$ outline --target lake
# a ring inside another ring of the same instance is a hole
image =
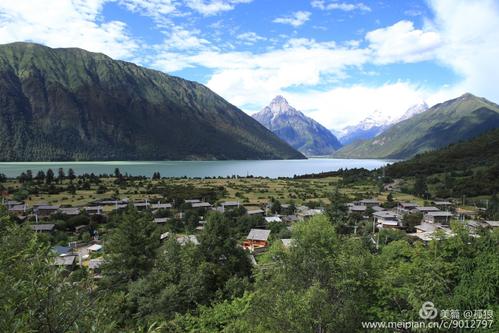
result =
[[[386,160],[366,159],[342,159],[320,158],[311,158],[307,160],[244,160],[222,161],[117,161],[61,162],[0,162],[0,172],[9,177],[17,177],[22,171],[31,170],[35,176],[37,171],[51,169],[57,174],[58,168],[73,169],[77,175],[85,173],[104,174],[113,174],[115,168],[119,168],[122,174],[126,173],[136,176],[151,176],[155,172],[160,172],[162,177],[212,177],[237,175],[242,176],[250,175],[274,178],[281,177],[291,177],[295,175],[333,171],[343,168],[365,168],[370,170],[381,167],[391,162]]]

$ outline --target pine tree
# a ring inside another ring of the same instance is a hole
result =
[[[130,281],[135,281],[144,276],[151,269],[159,243],[159,236],[155,231],[155,224],[146,216],[142,216],[135,208],[130,208],[120,216],[116,217],[118,220],[118,225],[112,232],[104,244],[105,248],[105,264],[103,270],[105,281],[110,288],[119,288],[125,285]]]

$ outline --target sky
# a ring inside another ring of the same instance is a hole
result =
[[[397,118],[410,107],[425,100],[430,106],[468,92],[499,103],[499,0],[381,0],[359,2],[350,0],[42,0],[0,0],[0,44],[21,41],[37,42],[52,47],[79,47],[91,51],[104,53],[113,58],[132,62],[170,74],[202,83],[249,114],[256,112],[269,103],[274,96],[283,95],[292,105],[328,128],[338,130],[358,122],[375,112],[386,117]]]

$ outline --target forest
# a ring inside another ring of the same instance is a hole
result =
[[[268,252],[254,266],[237,242],[257,221],[245,215],[242,209],[224,213],[210,212],[198,243],[179,244],[173,236],[163,240],[147,214],[132,207],[110,216],[104,226],[108,231],[104,236],[104,262],[99,279],[94,279],[85,267],[70,271],[53,265],[52,240],[47,235],[33,232],[25,225],[17,223],[2,210],[0,214],[0,331],[5,332],[320,332],[362,332],[364,322],[387,321],[419,321],[419,311],[424,303],[430,301],[439,309],[476,310],[487,314],[499,312],[499,232],[483,230],[473,237],[463,225],[452,225],[456,236],[432,241],[427,244],[409,239],[402,231],[381,230],[376,245],[369,236],[370,225],[363,226],[355,233],[343,226],[353,223],[347,213],[344,196],[337,192],[331,194],[331,203],[324,214],[293,224],[291,230],[274,225],[274,239]],[[498,321],[488,318],[476,332],[498,332]],[[286,237],[293,239],[292,246],[286,247],[277,239]]]

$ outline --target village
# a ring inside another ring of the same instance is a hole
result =
[[[156,227],[161,241],[174,236],[179,244],[199,244],[198,235],[203,231],[207,215],[213,212],[232,215],[237,219],[246,218],[245,232],[238,241],[239,246],[246,250],[253,264],[257,265],[261,254],[265,253],[272,244],[279,244],[285,248],[292,246],[294,240],[290,237],[293,224],[307,220],[315,215],[326,214],[329,204],[326,192],[342,183],[338,177],[308,180],[236,178],[206,180],[184,179],[139,180],[142,187],[150,189],[141,193],[136,191],[130,192],[132,198],[116,195],[120,190],[129,189],[134,181],[126,183],[122,175],[115,178],[104,178],[90,186],[80,180],[74,180],[84,190],[73,191],[71,196],[40,194],[27,196],[25,200],[16,200],[4,190],[2,204],[10,215],[18,222],[28,224],[32,230],[48,238],[53,247],[55,259],[54,264],[72,269],[85,266],[98,278],[106,247],[102,235],[107,232],[106,221],[115,214],[127,209],[135,209],[148,218]],[[342,186],[343,197],[358,199],[340,203],[340,207],[345,213],[347,233],[367,235],[375,246],[379,245],[380,234],[387,230],[396,230],[412,241],[420,241],[426,244],[432,240],[453,236],[451,223],[459,223],[469,229],[471,235],[478,235],[478,230],[499,228],[499,221],[491,221],[480,218],[480,208],[463,207],[453,201],[439,200],[426,201],[390,190],[376,191],[376,187],[363,182],[359,185]],[[168,193],[154,190],[164,185],[179,186],[183,184],[181,197],[170,189]],[[309,200],[297,200],[296,190],[306,188],[314,197],[302,197]],[[85,198],[82,193],[91,193],[94,187],[98,193],[105,186],[108,191],[101,191],[98,200],[93,193]],[[61,180],[59,187],[72,186],[73,180]],[[10,180],[17,188],[10,186],[11,190],[19,191],[24,185]],[[193,184],[199,184],[205,190],[194,189]],[[68,202],[69,198],[77,198],[78,201]],[[42,198],[48,201],[36,201]],[[241,189],[246,190],[242,196]]]

